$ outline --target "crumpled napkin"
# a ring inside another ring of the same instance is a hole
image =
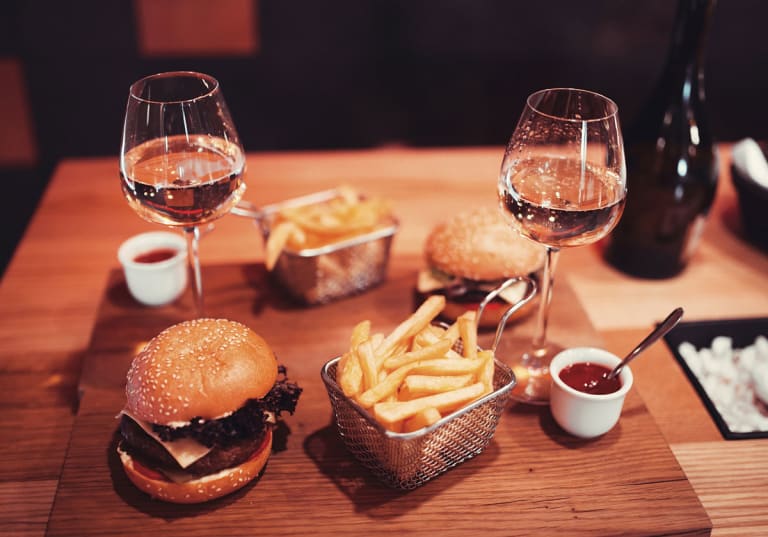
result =
[[[759,144],[753,138],[746,138],[736,143],[732,148],[732,159],[733,165],[742,176],[750,178],[755,182],[768,190],[768,161]]]

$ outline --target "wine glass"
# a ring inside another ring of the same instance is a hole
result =
[[[199,317],[204,316],[204,307],[199,252],[200,226],[223,216],[241,199],[246,187],[243,177],[245,170],[244,151],[224,99],[219,82],[207,74],[183,71],[158,73],[139,80],[131,85],[125,115],[120,154],[120,172],[123,192],[128,203],[139,216],[148,221],[182,228],[187,239],[188,261],[191,276],[196,312]]]
[[[547,340],[546,333],[557,259],[561,248],[594,243],[610,232],[622,215],[626,194],[626,167],[617,106],[612,100],[594,92],[569,88],[539,90],[529,96],[524,110],[506,148],[498,183],[498,195],[501,209],[513,227],[524,236],[545,246],[547,254],[540,287],[541,291],[534,336],[530,347],[524,351],[514,369],[519,372],[519,382],[512,395],[516,400],[534,404],[547,404],[549,400],[549,362],[563,347]]]

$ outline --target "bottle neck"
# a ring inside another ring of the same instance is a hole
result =
[[[680,83],[696,84],[702,80],[704,75],[704,58],[707,36],[716,0],[679,0],[675,22],[665,72],[665,76],[673,79]]]

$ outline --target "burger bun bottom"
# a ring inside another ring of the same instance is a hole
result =
[[[268,429],[264,439],[257,451],[248,460],[241,464],[221,471],[215,474],[183,482],[177,482],[168,480],[163,477],[152,477],[148,473],[142,472],[136,460],[118,446],[117,451],[127,476],[134,485],[152,497],[167,502],[181,504],[192,504],[206,502],[229,494],[241,488],[260,475],[271,454],[272,442],[272,432]]]
[[[487,331],[496,329],[503,315],[512,304],[496,299],[489,303],[485,309],[479,323],[478,328]],[[477,311],[480,302],[456,301],[446,297],[446,303],[440,315],[440,320],[449,323],[453,323],[461,315],[468,311]],[[523,306],[509,317],[507,321],[509,323],[517,322],[528,317],[535,309],[537,301],[535,298]],[[431,293],[423,293],[416,290],[415,294],[417,306],[429,297]]]
[[[477,328],[484,329],[495,329],[501,320],[504,313],[512,305],[505,302],[494,300],[486,306]],[[445,307],[442,314],[446,321],[453,322],[459,316],[469,310],[477,310],[479,304],[452,301],[447,298]],[[515,322],[528,316],[533,310],[533,301],[531,301],[512,314],[509,318],[507,322]]]
[[[486,329],[496,329],[504,313],[511,304],[495,300],[486,306],[477,328]],[[446,299],[443,311],[443,317],[451,322],[455,321],[458,316],[469,310],[477,311],[479,304],[469,304],[465,302],[454,302]],[[508,323],[514,322],[528,316],[533,309],[531,306],[532,302],[530,302],[509,316]]]

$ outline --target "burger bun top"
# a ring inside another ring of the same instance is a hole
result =
[[[278,366],[274,353],[264,339],[243,324],[225,319],[196,319],[171,326],[153,338],[133,360],[127,375],[126,390],[127,410],[142,420],[161,425],[170,425],[189,422],[192,418],[215,419],[225,416],[243,406],[248,399],[262,397],[268,393],[277,380]]]
[[[505,219],[497,207],[480,207],[458,213],[451,218],[437,225],[427,237],[425,245],[425,257],[429,266],[447,274],[473,280],[489,281],[527,275],[541,268],[545,260],[545,248],[517,233]]]

